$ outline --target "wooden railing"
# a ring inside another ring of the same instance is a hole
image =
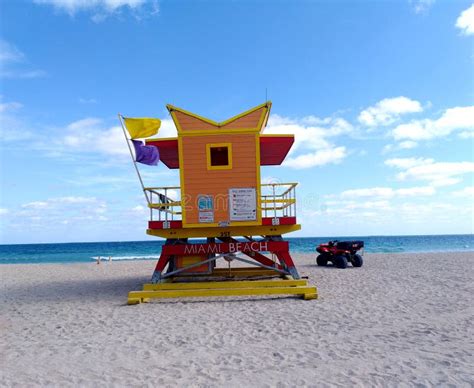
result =
[[[296,193],[295,189],[298,183],[272,183],[261,185],[261,206],[260,210],[263,217],[296,217]],[[181,220],[183,200],[176,200],[172,198],[175,194],[175,192],[180,190],[180,186],[171,186],[169,187],[149,187],[145,188],[145,192],[148,202],[148,206],[150,210],[150,220],[169,221]],[[158,214],[156,218],[156,211]]]
[[[296,187],[298,183],[271,183],[269,184],[262,184],[261,207],[262,217],[296,217]]]
[[[177,201],[169,197],[177,190],[181,190],[179,186],[171,186],[169,187],[148,187],[144,189],[146,195],[148,200],[148,206],[150,209],[150,220],[154,221],[154,211],[158,211],[158,221],[166,221],[181,220],[182,211],[181,208],[181,201]]]

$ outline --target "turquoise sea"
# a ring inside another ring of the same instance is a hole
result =
[[[0,264],[25,263],[61,263],[90,262],[100,256],[106,259],[110,257],[114,260],[157,260],[164,240],[154,241],[118,242],[32,244],[16,245],[0,245]],[[466,235],[435,235],[413,236],[373,236],[288,238],[292,252],[301,252],[308,253],[315,252],[315,248],[318,244],[332,240],[363,240],[365,244],[365,252],[384,253],[426,252],[461,251],[474,251],[474,234]]]

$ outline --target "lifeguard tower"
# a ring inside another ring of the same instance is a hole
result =
[[[272,103],[267,102],[220,123],[171,105],[167,107],[177,129],[177,138],[148,138],[145,145],[158,147],[160,161],[170,169],[180,169],[180,186],[170,187],[144,187],[150,211],[147,234],[166,239],[150,283],[145,284],[142,291],[130,291],[128,300],[130,304],[139,303],[154,298],[202,296],[257,295],[292,294],[299,295],[307,299],[317,298],[317,290],[301,278],[290,255],[288,242],[283,240],[282,235],[301,229],[296,217],[296,183],[261,183],[260,166],[281,165],[294,142],[294,135],[266,135],[262,133],[267,123]],[[173,198],[172,193],[180,193],[179,198]],[[217,262],[225,264],[220,267]],[[202,241],[191,240],[197,238]]]

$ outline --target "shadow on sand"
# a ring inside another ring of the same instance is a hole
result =
[[[6,302],[25,301],[31,302],[40,301],[57,301],[65,300],[69,301],[94,300],[121,299],[126,301],[127,295],[129,291],[142,289],[143,284],[150,281],[150,277],[115,277],[117,278],[97,279],[81,279],[73,280],[44,282],[33,284],[23,284],[19,283],[12,285],[3,286],[4,299]]]

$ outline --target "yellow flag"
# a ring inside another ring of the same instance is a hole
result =
[[[161,124],[161,120],[153,118],[127,118],[123,117],[127,129],[132,139],[141,138],[146,138],[157,134]]]

